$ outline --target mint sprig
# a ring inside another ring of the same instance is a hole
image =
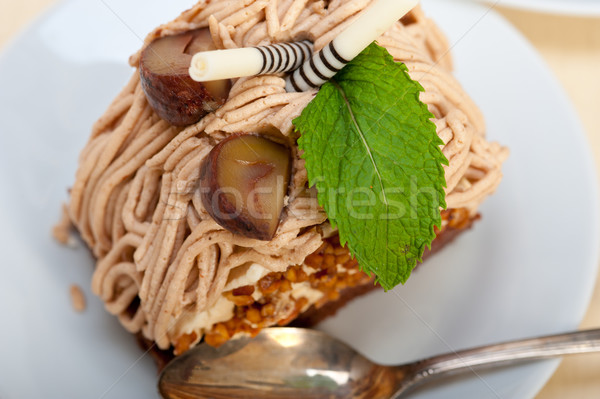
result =
[[[418,98],[423,86],[409,78],[407,66],[395,62],[387,50],[373,43],[323,87],[294,123],[301,136],[298,143],[305,159],[310,185],[316,185],[319,203],[325,210],[333,226],[338,228],[342,246],[346,243],[364,271],[375,274],[378,281],[386,291],[406,282],[415,266],[435,237],[434,226],[441,226],[440,208],[446,208],[444,188],[446,184],[443,166],[449,163],[439,148],[443,143],[436,133],[436,128],[431,120],[433,116]]]

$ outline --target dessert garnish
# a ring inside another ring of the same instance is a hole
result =
[[[286,79],[286,89],[291,92],[296,91],[300,92],[319,87],[329,80],[349,62],[357,56],[370,44],[378,38],[419,3],[419,0],[379,0],[369,7],[351,24],[345,29],[326,46]]]
[[[181,34],[162,37],[155,40],[146,47],[142,53],[139,67],[142,86],[150,105],[161,118],[176,126],[183,126],[195,123],[208,113],[214,111],[223,105],[228,96],[231,85],[230,79],[217,80],[203,83],[194,81],[189,75],[188,71],[193,54],[214,49],[214,45],[208,29],[200,29]]]
[[[262,136],[250,134],[239,134],[227,138],[214,147],[204,162],[201,174],[201,190],[204,207],[216,222],[231,232],[255,239],[268,241],[272,239],[276,232],[284,205],[284,198],[287,192],[291,173],[291,159],[289,149]]]
[[[315,98],[293,122],[301,135],[298,143],[306,163],[310,184],[317,187],[319,202],[324,208],[333,227],[339,229],[341,245],[347,245],[365,272],[376,274],[376,280],[386,291],[406,281],[435,237],[434,227],[441,227],[441,209],[446,207],[444,189],[446,185],[443,166],[449,164],[440,148],[444,143],[438,136],[428,108],[418,97],[424,88],[409,77],[406,66],[396,63],[386,49],[372,43],[419,2],[415,0],[378,0],[326,46],[286,78],[287,92],[305,91],[323,86]],[[248,214],[247,208],[256,201],[266,208],[266,201],[245,198],[249,193],[247,179],[255,179],[263,168],[255,166],[246,175],[241,165],[219,168],[220,163],[234,163],[235,155],[229,155],[222,162],[218,145],[205,165],[203,182],[210,190],[203,195],[205,207],[219,224],[231,231],[258,239],[269,240],[275,235],[281,211],[278,201],[263,214],[272,216],[271,220],[263,219],[262,224]],[[268,73],[284,64],[301,64],[297,60],[271,46],[261,49],[234,49],[195,54],[189,72],[195,80],[221,79]],[[246,72],[233,59],[243,54],[250,56]],[[280,56],[275,60],[264,57],[266,49]],[[209,176],[219,172],[233,175],[228,179]],[[226,189],[233,191],[226,194],[218,192]],[[236,68],[226,67],[234,62]]]
[[[250,76],[281,73],[294,71],[310,58],[313,52],[313,44],[307,40],[289,43],[279,43],[267,46],[235,48],[231,49],[200,52],[193,56],[189,70],[190,76],[196,81],[201,82]]]
[[[254,48],[242,48],[212,51],[194,54],[189,70],[190,77],[199,82],[206,82],[210,80],[242,77],[294,71],[286,80],[286,91],[291,92],[300,92],[319,87],[331,78],[370,44],[380,36],[418,4],[420,0],[379,0],[363,12],[360,16],[325,47],[311,57],[305,52],[296,51],[300,47],[312,46],[306,41]],[[306,61],[300,57],[311,58]]]
[[[436,133],[436,126],[430,119],[434,117],[418,96],[424,90],[420,84],[409,77],[405,64],[396,63],[385,48],[372,44],[322,87],[315,98],[293,122],[301,135],[297,142],[305,160],[310,184],[317,187],[319,203],[325,209],[332,226],[338,227],[341,245],[346,244],[364,271],[375,274],[377,282],[386,290],[405,282],[435,236],[434,226],[441,226],[440,208],[446,208],[444,188],[446,184],[443,166],[449,164],[439,147],[444,144]]]

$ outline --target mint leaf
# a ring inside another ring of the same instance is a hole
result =
[[[319,93],[294,122],[301,136],[298,142],[305,160],[310,184],[317,187],[319,204],[324,207],[333,226],[338,228],[342,245],[347,244],[364,271],[375,274],[378,281],[386,291],[406,282],[415,266],[435,237],[434,226],[441,226],[440,207],[445,208],[445,179],[442,164],[449,164],[439,147],[443,143],[436,133],[436,128],[431,120],[433,116],[419,99],[419,93],[424,90],[420,84],[410,79],[406,65],[396,63],[385,48],[372,44],[320,89]]]

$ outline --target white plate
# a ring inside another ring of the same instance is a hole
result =
[[[401,362],[440,352],[508,339],[575,329],[585,312],[595,278],[598,250],[597,205],[592,164],[580,125],[567,99],[539,57],[515,30],[493,12],[469,31],[487,9],[480,5],[430,0],[425,6],[455,42],[469,32],[454,48],[458,76],[487,115],[490,137],[511,146],[512,152],[500,190],[482,207],[483,221],[415,274],[408,284],[390,294],[376,293],[357,301],[321,327],[346,340],[372,358],[385,363]],[[190,5],[193,1],[136,0],[107,2],[112,11],[99,1],[73,0],[56,7],[15,40],[0,59],[0,243],[3,271],[0,285],[2,324],[0,331],[0,398],[155,398],[155,369],[150,358],[141,356],[132,336],[125,332],[114,318],[104,312],[102,303],[88,292],[93,263],[85,249],[62,249],[51,239],[49,231],[59,216],[59,208],[73,179],[78,153],[88,138],[90,127],[131,74],[125,60],[141,43],[115,14],[140,36]],[[550,361],[430,386],[412,397],[426,398],[497,398],[531,398],[553,371],[558,362]],[[86,288],[89,309],[81,316],[70,308],[68,288],[74,282]]]
[[[600,0],[473,0],[491,5],[497,5],[530,10],[560,14],[575,15],[579,16],[596,17],[600,16]]]

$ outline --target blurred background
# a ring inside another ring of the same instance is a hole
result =
[[[493,6],[495,10],[502,15],[524,34],[547,62],[561,83],[574,104],[586,131],[596,163],[597,176],[600,176],[600,11],[593,13],[589,10],[593,9],[600,10],[600,1],[542,0],[515,1],[506,0],[498,4],[517,4],[518,8],[500,5]],[[597,399],[600,395],[600,355],[582,355],[565,359],[555,374],[538,396],[538,399],[562,399],[568,397],[576,397],[580,399]],[[22,29],[34,18],[60,0],[0,0],[0,50]],[[591,305],[581,327],[586,328],[600,327],[600,278]],[[544,8],[551,9],[551,12],[543,11]],[[576,3],[585,5],[578,8]],[[588,10],[586,4],[592,5]],[[529,4],[532,8],[526,9]]]

